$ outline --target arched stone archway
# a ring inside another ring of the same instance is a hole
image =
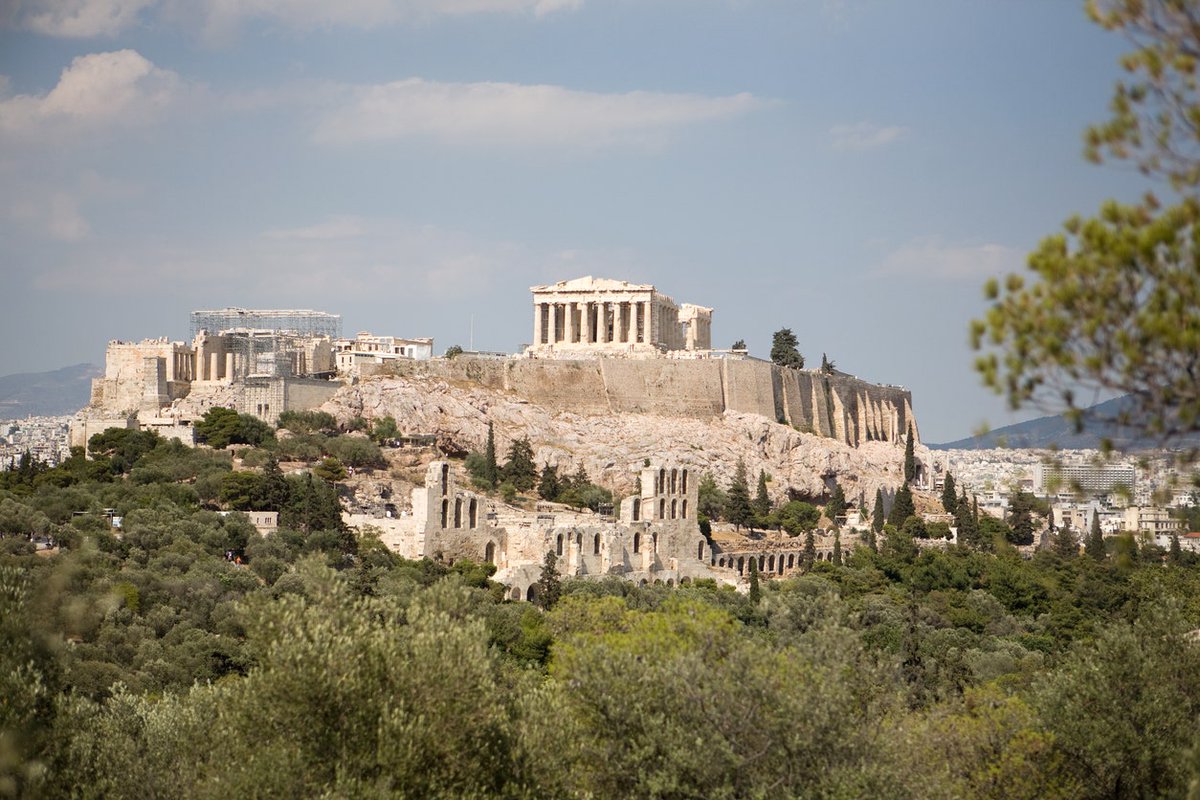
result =
[[[491,564],[495,564],[496,547],[494,542],[489,541],[485,548],[485,555],[484,553],[485,562]]]

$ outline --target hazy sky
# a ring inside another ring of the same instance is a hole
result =
[[[1127,168],[1087,166],[1080,156],[1082,128],[1104,118],[1124,41],[1087,23],[1080,3],[1062,1],[786,0],[0,0],[0,375],[102,360],[107,340],[187,336],[189,310],[225,306],[314,308],[343,314],[345,331],[434,337],[437,353],[455,343],[477,349],[512,350],[533,336],[529,286],[588,274],[655,284],[677,301],[714,306],[714,345],[746,339],[754,355],[767,356],[773,330],[790,326],[811,366],[827,352],[840,368],[873,381],[907,385],[926,441],[945,441],[1013,421],[972,371],[967,322],[984,311],[981,286],[989,276],[1023,269],[1025,254],[1072,213],[1092,213],[1105,197],[1137,198],[1139,181]]]

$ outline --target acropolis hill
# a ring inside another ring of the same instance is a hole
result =
[[[445,453],[461,453],[481,447],[488,420],[494,420],[500,444],[529,435],[541,460],[565,464],[580,461],[595,476],[619,487],[645,458],[670,458],[725,476],[739,459],[774,476],[772,494],[788,488],[820,494],[828,477],[843,476],[848,497],[898,485],[904,435],[910,424],[917,436],[909,392],[901,387],[877,385],[840,372],[795,369],[711,346],[711,308],[675,302],[651,285],[588,277],[533,287],[533,343],[518,354],[504,357],[466,353],[454,358],[431,358],[432,340],[359,335],[354,339],[340,338],[340,318],[318,312],[196,312],[192,344],[162,340],[110,343],[105,377],[97,380],[91,405],[76,419],[77,443],[109,425],[153,427],[186,440],[190,424],[212,406],[228,406],[273,422],[282,411],[321,408],[343,418],[393,416],[404,434],[434,436]],[[248,326],[210,331],[225,319]],[[284,314],[292,329],[271,322]]]

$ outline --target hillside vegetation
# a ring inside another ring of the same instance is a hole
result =
[[[1167,559],[1126,549],[1099,558],[1047,552],[1025,562],[1002,544],[994,555],[960,549],[919,553],[902,542],[855,550],[841,567],[823,561],[802,577],[763,584],[749,596],[701,582],[676,588],[544,578],[548,608],[504,600],[486,565],[403,561],[366,536],[341,531],[325,481],[302,474],[263,481],[278,491],[285,527],[261,537],[241,514],[217,515],[198,490],[234,476],[227,453],[185,449],[150,439],[48,471],[29,464],[0,478],[0,795],[15,797],[896,797],[1181,797],[1196,786],[1200,673],[1200,570],[1185,555]],[[109,513],[124,518],[120,532],[109,527]],[[35,549],[47,537],[58,550]]]

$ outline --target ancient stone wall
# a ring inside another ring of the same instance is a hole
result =
[[[876,385],[839,372],[829,375],[814,371],[794,370],[756,359],[646,359],[596,358],[575,360],[551,359],[479,359],[462,356],[451,360],[412,361],[390,365],[383,373],[412,378],[425,377],[507,391],[547,409],[589,415],[636,413],[705,419],[730,411],[754,414],[854,446],[870,441],[899,442],[913,418],[910,392],[900,387]]]

